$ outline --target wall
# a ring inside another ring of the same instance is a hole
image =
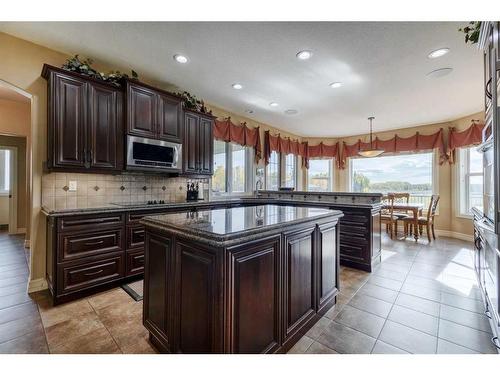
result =
[[[438,194],[440,195],[439,214],[436,218],[436,229],[449,233],[450,232],[464,234],[468,236],[472,235],[472,220],[457,216],[457,208],[455,203],[455,199],[458,193],[455,181],[455,174],[457,171],[457,165],[450,165],[446,163],[442,165],[438,165],[438,158],[436,158],[436,166],[438,174]],[[383,140],[392,138],[396,134],[402,137],[407,137],[415,134],[417,131],[424,135],[429,134],[433,134],[441,128],[445,129],[444,134],[445,144],[447,144],[448,132],[448,127],[454,127],[460,131],[470,126],[472,119],[480,120],[484,120],[484,113],[477,113],[472,115],[455,120],[447,122],[425,125],[376,133],[373,134]],[[348,191],[349,170],[347,166],[345,170],[336,169],[334,179],[335,191]],[[341,143],[345,141],[348,144],[353,144],[359,139],[366,142],[369,138],[368,134],[364,135],[336,139],[321,139],[317,138],[305,139],[313,145],[322,141],[328,144],[333,144],[338,141]]]
[[[28,185],[29,177],[27,173],[28,168],[27,155],[26,138],[0,135],[0,146],[10,146],[17,147],[17,172],[18,176],[17,187],[17,195],[18,199],[17,206],[17,225],[18,229],[25,229],[27,226],[29,214],[29,194]],[[0,224],[4,224],[1,221]],[[0,113],[2,113],[0,109]]]
[[[2,57],[0,61],[0,79],[5,81],[23,90],[32,96],[31,111],[31,128],[30,141],[32,157],[32,179],[30,205],[32,209],[31,216],[31,248],[32,252],[30,270],[31,270],[30,283],[41,288],[45,277],[46,234],[45,229],[45,218],[41,212],[42,198],[42,179],[43,171],[42,164],[46,159],[47,135],[47,87],[46,82],[40,75],[44,63],[56,66],[61,66],[69,56],[42,46],[14,37],[4,33],[0,33],[0,44],[2,51]],[[259,124],[249,119],[235,115],[215,107],[208,106],[213,109],[215,115],[223,117],[231,116],[234,122],[246,121],[251,126],[260,126],[264,129],[271,129],[272,127]],[[143,72],[139,72],[141,81],[169,90],[179,90],[166,83],[153,80]],[[107,66],[98,62],[95,67],[101,71],[119,70],[127,72],[129,67],[117,66]],[[273,134],[280,131],[274,129]]]

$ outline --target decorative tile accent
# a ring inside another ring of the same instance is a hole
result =
[[[121,185],[119,189],[122,191],[124,191],[126,189],[122,184],[122,187]]]
[[[100,190],[99,186],[94,186],[93,188],[96,192]]]
[[[66,184],[62,189],[67,192],[69,189],[69,188]]]

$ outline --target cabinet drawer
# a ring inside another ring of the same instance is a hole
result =
[[[100,232],[92,232],[80,234],[59,234],[59,247],[61,251],[59,253],[59,262],[67,261],[109,252],[113,252],[123,250],[123,229],[114,229]]]
[[[126,232],[127,230],[127,249],[131,249],[141,247],[139,248],[143,248],[144,244],[144,240],[145,230],[143,225],[138,225],[140,226],[133,226],[127,227]]]
[[[60,294],[66,293],[94,286],[118,279],[124,276],[124,253],[116,253],[108,257],[85,262],[72,265],[58,265],[58,289]]]
[[[66,218],[62,218],[58,220],[58,231],[64,231],[79,230],[102,229],[108,227],[118,226],[124,223],[124,214],[116,214],[114,215],[91,215],[83,216]]]
[[[144,272],[144,249],[139,249],[126,252],[126,276],[141,274]]]

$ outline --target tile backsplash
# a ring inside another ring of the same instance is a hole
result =
[[[42,205],[54,209],[68,209],[104,206],[113,203],[143,202],[150,200],[164,200],[168,202],[180,202],[186,200],[186,186],[188,182],[198,182],[200,189],[209,190],[210,179],[191,179],[183,177],[171,177],[137,174],[105,175],[101,174],[60,173],[43,174],[42,181]],[[69,191],[70,181],[76,181],[76,191]]]

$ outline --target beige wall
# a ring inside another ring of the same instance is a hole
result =
[[[17,148],[17,172],[18,176],[17,187],[17,195],[18,199],[17,206],[17,225],[18,229],[26,229],[27,227],[29,212],[29,193],[27,181],[29,180],[27,172],[27,155],[26,138],[10,136],[4,136],[0,135],[0,146],[9,146]],[[7,222],[8,220],[8,214],[7,216]],[[1,109],[0,114],[2,114]]]

